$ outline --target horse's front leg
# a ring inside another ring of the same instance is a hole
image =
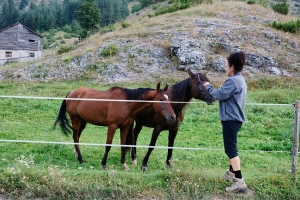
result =
[[[162,130],[161,128],[155,127],[152,134],[151,141],[149,145],[150,146],[155,146],[156,144],[157,139],[159,135]],[[154,149],[154,147],[149,147],[146,155],[143,159],[142,164],[141,170],[143,171],[147,171],[147,164],[151,153]]]
[[[168,147],[174,147],[174,143],[176,136],[178,132],[178,127],[172,130],[169,130],[168,143]],[[166,162],[167,166],[171,168],[172,166],[171,161],[170,163],[172,156],[173,148],[169,148],[168,151]]]
[[[121,147],[121,159],[120,161],[122,165],[123,169],[127,171],[130,170],[127,164],[126,163],[126,158],[125,160],[126,153],[129,149],[129,147],[125,146],[122,145],[129,145],[133,142],[131,141],[127,141],[127,138],[128,134],[132,134],[132,128],[129,127],[133,127],[131,125],[129,126],[127,126],[120,128]],[[130,130],[130,133],[127,132]]]
[[[108,154],[111,148],[111,146],[110,146],[112,143],[115,132],[117,128],[117,127],[118,126],[113,124],[108,126],[107,137],[106,143],[105,152],[103,156],[101,164],[102,164],[102,168],[105,170],[107,169],[106,165]]]

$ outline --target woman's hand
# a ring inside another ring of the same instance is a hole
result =
[[[204,86],[205,87],[211,83],[208,82],[204,82],[202,83]]]

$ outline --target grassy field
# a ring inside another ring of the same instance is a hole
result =
[[[288,85],[277,79],[264,78],[256,81],[248,81],[249,90],[247,103],[245,111],[248,120],[243,126],[239,135],[239,147],[243,173],[246,183],[254,193],[248,194],[227,194],[224,188],[230,185],[221,179],[228,166],[228,161],[224,152],[218,112],[218,101],[213,105],[208,105],[195,99],[186,109],[185,120],[181,126],[175,142],[176,147],[196,148],[191,150],[177,149],[173,150],[173,169],[168,169],[165,164],[167,149],[157,148],[152,152],[148,165],[148,170],[144,173],[140,171],[142,157],[146,154],[147,148],[138,148],[138,166],[130,165],[130,156],[126,157],[131,171],[123,171],[120,162],[120,147],[112,147],[108,158],[106,171],[102,170],[100,162],[104,152],[104,146],[81,145],[81,152],[85,162],[80,165],[75,158],[73,152],[73,145],[63,144],[50,144],[6,142],[0,142],[0,199],[143,199],[300,199],[300,181],[291,174],[292,159],[290,151],[293,143],[294,115],[293,103],[300,98],[300,87],[296,84],[299,80]],[[72,137],[66,137],[59,129],[51,130],[57,115],[62,100],[4,98],[0,98],[0,140],[23,140],[57,142],[72,142]],[[84,85],[98,89],[108,89],[110,85],[101,86],[82,81],[63,83],[24,83],[0,82],[0,95],[16,95],[42,97],[65,97],[67,92],[80,86]],[[80,143],[105,144],[107,127],[100,127],[88,125],[81,136]],[[138,139],[138,145],[147,146],[150,141],[151,128],[144,128]],[[157,146],[167,146],[168,134],[165,130],[158,138]],[[156,86],[145,84],[139,85],[124,85],[130,88]],[[119,133],[116,132],[113,144],[119,144]],[[266,104],[286,104],[275,106]],[[264,103],[261,105],[253,105],[253,103]]]

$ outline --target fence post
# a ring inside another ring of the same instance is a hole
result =
[[[293,144],[292,167],[292,173],[293,173],[295,178],[297,178],[297,162],[298,158],[299,142],[299,126],[300,106],[300,102],[299,100],[294,104],[295,108],[294,125],[294,140]]]

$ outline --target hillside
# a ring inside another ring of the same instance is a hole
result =
[[[55,50],[45,51],[42,59],[37,61],[5,66],[0,68],[0,80],[37,81],[58,81],[73,80],[79,78],[91,79],[95,82],[103,84],[135,81],[136,82],[152,82],[161,81],[172,82],[186,76],[186,70],[191,69],[197,71],[209,71],[212,77],[219,77],[226,57],[231,51],[238,49],[247,51],[247,65],[243,74],[249,77],[257,77],[263,75],[271,75],[300,77],[300,35],[285,33],[272,28],[268,24],[274,20],[284,22],[298,19],[292,15],[287,16],[276,13],[271,8],[265,8],[259,5],[250,5],[243,2],[231,2],[218,2],[211,4],[204,4],[174,13],[148,18],[154,12],[152,8],[128,17],[125,22],[131,26],[124,28],[118,23],[115,31],[101,35],[97,33],[88,39],[76,45],[75,50],[58,56]],[[102,55],[103,50],[109,46],[113,45],[117,51],[117,55],[106,57]]]

